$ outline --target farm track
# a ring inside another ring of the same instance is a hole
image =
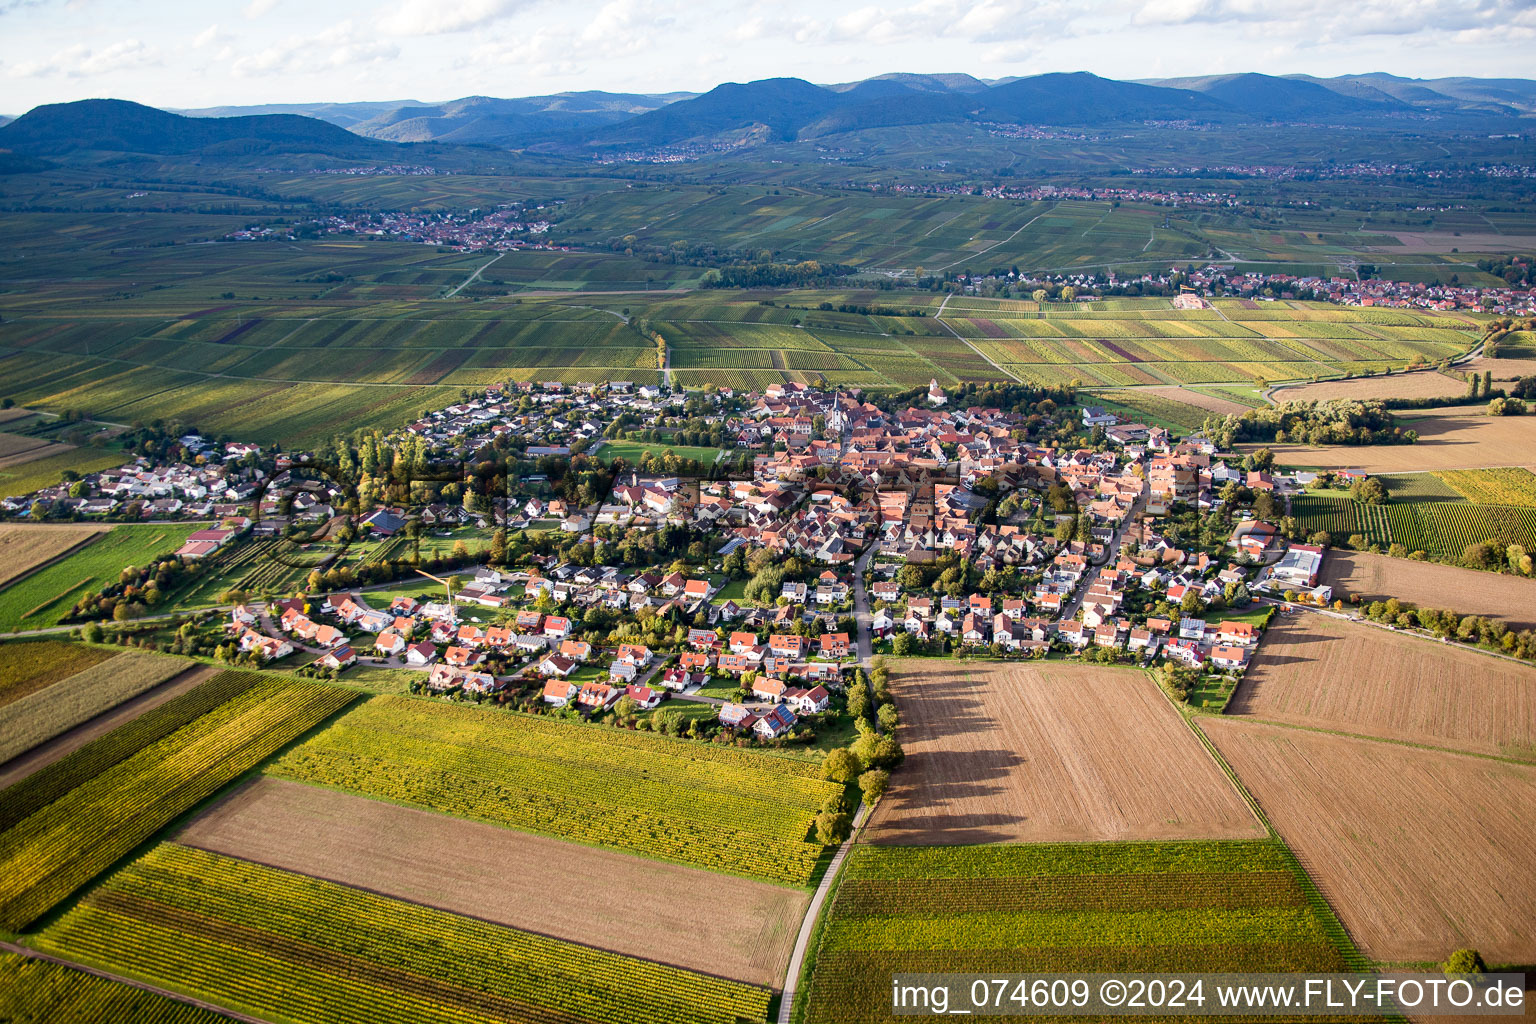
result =
[[[981,358],[1004,375],[1020,383],[1026,383],[1021,377],[994,361],[974,345],[970,340],[963,337],[950,326],[942,317],[943,310],[951,296],[947,295],[934,315],[934,318],[957,339],[961,341]]]

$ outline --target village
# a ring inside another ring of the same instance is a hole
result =
[[[186,521],[198,526],[170,559],[234,602],[210,651],[225,659],[338,676],[359,664],[413,673],[413,691],[592,716],[651,712],[669,698],[713,705],[722,734],[791,743],[840,707],[847,682],[879,655],[1014,658],[1044,657],[1168,664],[1233,683],[1247,665],[1274,602],[1328,604],[1332,594],[1317,584],[1323,549],[1281,536],[1282,501],[1311,480],[1270,473],[1264,460],[1221,458],[1212,443],[1030,393],[1014,410],[964,405],[933,382],[918,404],[884,408],[854,390],[828,391],[790,382],[747,394],[724,388],[679,393],[656,385],[517,382],[488,388],[351,451],[265,453],[251,444],[179,437],[170,465],[141,461],[14,502],[7,507]],[[269,574],[258,555],[333,550],[310,568]],[[484,492],[465,469],[495,458],[505,472]],[[678,459],[667,441],[687,436],[714,458]],[[348,546],[369,544],[390,553],[348,564]],[[452,553],[420,554],[433,537],[458,537]],[[599,456],[610,443],[640,454],[605,464]]]

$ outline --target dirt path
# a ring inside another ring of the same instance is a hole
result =
[[[443,298],[453,298],[467,286],[479,278],[484,271],[504,257],[506,253],[502,252],[478,268],[456,287],[445,294]]]
[[[285,780],[260,777],[194,819],[174,840],[180,843],[501,924],[704,973],[770,987],[778,985],[809,896],[805,891],[659,862]]]
[[[12,759],[0,767],[0,789],[6,788],[124,724],[184,693],[221,671],[215,666],[200,666],[188,670],[94,718]]]
[[[935,320],[948,331],[952,336],[961,341],[980,357],[1008,378],[1023,383],[1023,379],[995,362],[967,339],[960,335],[946,322],[942,318],[942,314],[947,303],[952,296],[952,293],[946,295],[941,305],[934,315]]]

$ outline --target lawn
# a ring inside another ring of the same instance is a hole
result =
[[[174,552],[200,524],[153,524],[116,526],[100,540],[35,574],[0,591],[0,631],[35,629],[56,625],[82,595],[116,581],[123,568],[129,565],[141,565],[154,558]]]
[[[621,458],[633,466],[643,455],[648,454],[659,457],[671,452],[681,459],[692,459],[707,465],[713,464],[722,449],[694,446],[606,440],[595,455],[606,464]]]

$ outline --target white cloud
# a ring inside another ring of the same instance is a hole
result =
[[[296,35],[234,60],[229,70],[237,77],[255,77],[272,74],[310,72],[392,60],[400,55],[399,47],[392,43],[360,36],[349,19],[311,35]]]
[[[252,19],[259,18],[268,13],[277,6],[278,0],[251,0],[244,10],[245,17]]]
[[[405,0],[379,20],[379,28],[387,34],[408,37],[454,33],[485,27],[527,6],[529,0]]]
[[[217,23],[209,26],[192,39],[191,44],[193,48],[200,49],[224,38]]]
[[[49,57],[15,65],[10,70],[11,77],[18,78],[61,76],[72,78],[92,77],[117,71],[159,63],[159,54],[137,39],[126,39],[100,49],[94,49],[84,44],[77,44],[55,53]]]

